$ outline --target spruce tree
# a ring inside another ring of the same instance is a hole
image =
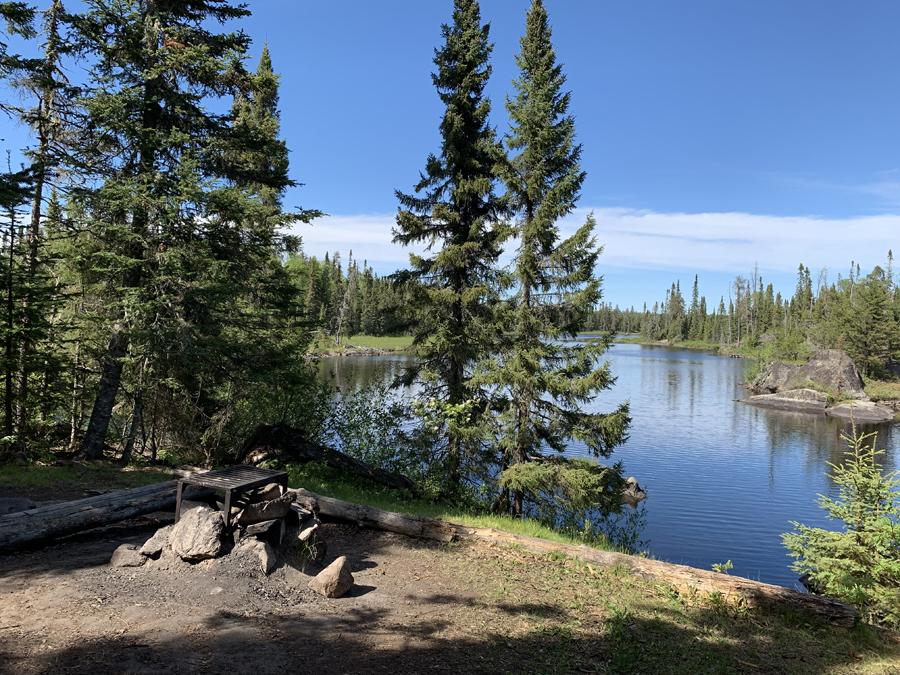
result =
[[[91,258],[95,272],[106,282],[104,319],[109,328],[106,350],[100,354],[101,375],[83,447],[86,456],[100,457],[126,364],[133,380],[132,394],[146,386],[147,367],[161,383],[171,375],[185,380],[167,389],[175,411],[182,397],[200,392],[212,396],[192,423],[201,430],[220,424],[230,413],[212,412],[219,406],[234,407],[213,393],[230,365],[242,370],[254,349],[243,339],[252,334],[251,311],[262,293],[287,291],[286,277],[266,273],[281,243],[279,228],[286,220],[278,211],[277,193],[289,184],[283,152],[268,125],[272,99],[258,84],[267,74],[267,67],[255,79],[241,63],[250,41],[243,32],[217,33],[210,27],[248,16],[247,9],[224,0],[181,2],[170,0],[89,0],[87,11],[74,21],[81,51],[94,59],[82,101],[88,120],[82,135],[84,188],[73,191],[74,204],[88,222],[84,224],[101,243]],[[239,102],[224,115],[211,111],[211,104],[224,96],[250,96],[248,110]]]
[[[629,421],[627,402],[608,414],[582,412],[582,407],[614,383],[608,365],[598,367],[597,360],[609,346],[609,338],[572,345],[560,341],[576,338],[601,296],[601,280],[593,273],[600,251],[592,234],[596,223],[591,215],[573,236],[561,241],[558,221],[574,210],[585,175],[580,166],[581,146],[575,142],[574,118],[569,114],[570,94],[563,91],[565,78],[551,42],[551,30],[542,0],[534,0],[528,13],[525,32],[516,61],[521,73],[514,82],[515,96],[506,100],[512,126],[506,143],[513,155],[503,171],[511,207],[516,211],[519,248],[514,261],[514,294],[506,304],[511,329],[499,353],[481,364],[476,383],[496,391],[496,440],[503,466],[513,465],[503,473],[501,483],[513,490],[512,513],[522,516],[526,492],[535,500],[551,484],[571,497],[587,485],[589,497],[578,500],[579,504],[604,502],[620,478],[617,471],[589,463],[546,463],[544,451],[562,452],[571,439],[581,440],[596,457],[606,457],[624,440]],[[603,506],[619,506],[614,498]]]
[[[455,0],[451,24],[442,26],[443,45],[435,50],[433,82],[445,107],[440,129],[442,141],[439,155],[430,155],[413,195],[395,192],[400,204],[393,241],[405,245],[424,243],[428,251],[425,256],[410,255],[410,269],[397,275],[397,281],[409,284],[416,317],[413,324],[414,344],[420,355],[416,366],[406,373],[405,382],[420,381],[425,395],[452,407],[480,397],[469,381],[473,365],[495,350],[500,329],[492,315],[498,291],[497,260],[508,229],[503,226],[504,202],[494,192],[498,165],[504,153],[489,122],[490,102],[484,92],[491,70],[488,62],[492,47],[489,41],[489,26],[482,24],[477,0]],[[450,492],[456,492],[464,476],[466,458],[473,458],[480,443],[477,426],[450,425],[445,430],[441,461]]]

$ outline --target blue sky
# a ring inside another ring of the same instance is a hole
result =
[[[623,306],[661,299],[673,280],[688,286],[699,272],[701,292],[717,302],[736,273],[747,275],[756,262],[764,278],[790,294],[798,264],[845,275],[852,259],[867,269],[883,262],[890,247],[900,252],[900,76],[899,3],[894,1],[632,0],[626,2],[547,0],[558,58],[564,63],[587,177],[577,213],[563,225],[573,230],[591,209],[598,216],[598,241],[606,246],[598,270],[605,278],[605,299]],[[428,154],[439,150],[438,125],[442,110],[431,80],[433,49],[440,44],[440,24],[451,20],[452,0],[249,0],[254,15],[240,25],[254,39],[254,59],[266,40],[281,81],[282,129],[291,151],[292,176],[306,186],[291,191],[285,205],[320,209],[332,215],[301,231],[308,254],[350,250],[385,274],[404,265],[409,252],[389,243],[397,205],[393,190],[411,191]],[[503,101],[516,74],[514,60],[530,0],[481,0],[483,21],[491,23],[493,123],[502,135],[508,127]]]

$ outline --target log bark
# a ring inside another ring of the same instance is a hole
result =
[[[635,576],[668,584],[683,593],[719,594],[728,602],[752,608],[758,607],[773,610],[789,607],[800,613],[818,616],[837,626],[852,628],[859,616],[856,609],[837,600],[743,578],[625,554],[603,551],[585,546],[577,546],[514,534],[494,529],[471,527],[428,518],[413,517],[321,496],[301,489],[296,493],[305,500],[313,499],[318,503],[320,515],[348,521],[375,528],[421,538],[449,541],[456,539],[473,539],[503,545],[515,545],[536,553],[560,552],[571,558],[590,564],[606,567],[618,566],[626,568]]]
[[[177,480],[132,489],[115,491],[87,498],[0,516],[0,552],[11,551],[93,528],[107,525],[156,511],[170,510],[174,513]],[[213,493],[210,489],[200,489],[185,490],[185,499],[197,499]]]
[[[342,520],[353,522],[361,526],[367,526],[410,536],[449,542],[457,537],[457,526],[435,519],[409,516],[318,495],[301,488],[293,491],[297,496],[297,501],[306,504],[312,499],[318,504],[319,514]]]
[[[330,467],[345,470],[389,488],[407,490],[419,495],[420,490],[419,485],[410,478],[378,468],[338,451],[308,440],[303,432],[282,423],[272,425],[260,425],[250,438],[245,442],[236,459],[236,463],[257,464],[265,460],[278,459],[282,461],[306,463],[312,461],[324,462]]]

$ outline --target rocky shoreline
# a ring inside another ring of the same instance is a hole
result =
[[[864,391],[862,379],[851,358],[841,350],[818,350],[805,365],[779,362],[770,363],[747,387],[754,395],[740,401],[747,404],[772,409],[825,415],[867,424],[893,421],[898,409],[896,404],[871,401]],[[839,401],[829,406],[829,395]]]

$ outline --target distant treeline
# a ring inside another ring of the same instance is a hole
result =
[[[813,347],[845,349],[865,375],[883,377],[891,361],[900,360],[900,296],[893,274],[893,254],[889,251],[885,267],[877,266],[866,276],[854,261],[847,276],[838,274],[836,280],[829,282],[827,269],[820,272],[814,282],[808,267],[799,265],[795,291],[791,297],[783,296],[755,270],[748,276],[738,275],[716,305],[710,306],[705,296],[699,294],[699,278],[696,274],[688,301],[677,281],[666,291],[665,298],[639,310],[602,303],[589,315],[585,328],[590,331],[640,335],[643,339],[670,343],[699,342],[719,345],[723,349],[761,350],[766,358],[793,360],[804,357]],[[388,277],[379,277],[364,262],[362,266],[349,255],[346,273],[342,269],[339,252],[319,261],[314,257],[292,256],[287,265],[306,300],[306,314],[310,323],[331,335],[393,335],[405,332],[397,309],[403,306],[403,290]],[[317,283],[309,284],[311,274]]]
[[[340,253],[326,254],[323,260],[301,254],[290,255],[286,267],[295,284],[299,287],[299,295],[305,299],[303,312],[310,328],[337,338],[363,333],[369,335],[394,335],[402,332],[403,328],[399,320],[397,309],[401,304],[403,291],[387,277],[379,277],[364,260],[361,266],[350,251],[345,270],[342,265]]]
[[[672,284],[662,301],[649,306],[645,303],[642,311],[601,305],[592,315],[589,325],[592,330],[639,334],[646,340],[664,340],[673,344],[685,341],[713,343],[725,348],[752,350],[759,349],[766,358],[794,360],[803,357],[812,348],[840,348],[848,352],[865,376],[883,377],[892,363],[900,357],[900,297],[893,274],[893,256],[890,250],[885,267],[877,266],[865,276],[859,264],[852,262],[848,276],[838,275],[835,281],[829,282],[827,269],[821,271],[814,282],[807,266],[799,265],[795,291],[791,297],[783,297],[754,270],[748,277],[738,275],[731,284],[727,296],[721,296],[716,306],[709,308],[706,297],[699,294],[696,274],[688,304],[678,282]]]

